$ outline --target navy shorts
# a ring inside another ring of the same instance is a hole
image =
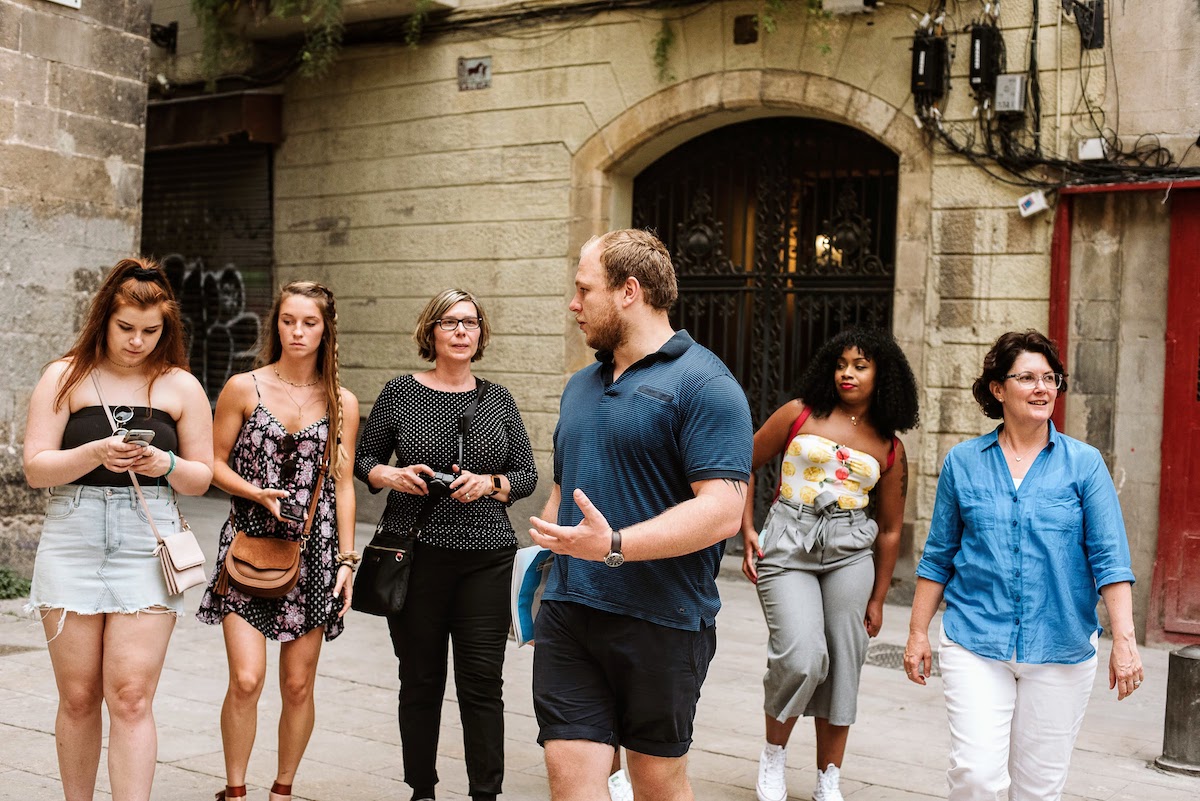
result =
[[[590,740],[657,757],[677,758],[686,754],[691,745],[694,719],[701,688],[716,649],[715,626],[698,631],[680,630],[570,602],[544,601],[536,618],[533,681],[534,708],[539,726],[538,744],[544,745],[547,740]]]

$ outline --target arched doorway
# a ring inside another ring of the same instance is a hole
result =
[[[895,270],[898,157],[884,145],[853,128],[822,120],[788,117],[761,119],[723,127],[693,139],[660,158],[634,178],[632,225],[656,230],[671,252],[679,278],[680,297],[671,319],[720,356],[746,390],[756,425],[795,393],[795,384],[816,348],[838,331],[860,323],[891,329]],[[777,480],[773,464],[759,474],[760,509],[764,514]]]

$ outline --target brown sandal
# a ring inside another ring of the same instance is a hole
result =
[[[215,795],[215,801],[225,801],[225,799],[244,797],[247,795],[246,785],[234,786],[230,786],[226,785],[225,789],[217,792]]]
[[[285,785],[275,781],[272,786],[270,792],[277,795],[285,795],[290,797],[292,794],[292,785]]]

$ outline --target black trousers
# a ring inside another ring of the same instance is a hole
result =
[[[515,548],[495,550],[459,550],[416,543],[407,597],[402,613],[388,617],[389,630],[399,665],[399,719],[404,765],[404,781],[412,787],[416,797],[431,793],[438,780],[436,763],[441,715],[447,675],[447,645],[452,641],[455,678],[463,731],[466,768],[472,797],[500,794],[504,770],[503,662],[510,623],[510,581]]]

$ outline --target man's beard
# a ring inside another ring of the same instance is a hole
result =
[[[613,352],[621,346],[627,340],[627,325],[614,308],[610,308],[601,319],[594,319],[590,322],[588,335],[586,339],[587,345],[595,350]]]

